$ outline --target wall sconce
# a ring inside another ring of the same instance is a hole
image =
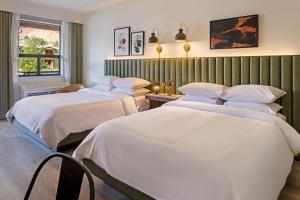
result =
[[[191,48],[189,43],[188,42],[188,29],[186,25],[187,24],[182,23],[180,26],[179,32],[176,34],[175,38],[176,42],[184,42],[184,48],[183,46],[185,53],[186,51],[186,57],[188,57],[188,54]],[[185,28],[185,32],[184,34],[184,29],[182,28]]]
[[[159,37],[160,37],[159,33],[159,29],[157,28],[153,28],[153,30],[150,37],[148,41],[149,41],[149,44],[157,44],[156,49],[157,53],[158,51],[159,57],[160,59],[160,55],[162,51],[162,48],[160,44]],[[157,37],[155,32],[155,31],[157,31]]]

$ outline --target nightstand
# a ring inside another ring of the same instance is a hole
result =
[[[182,97],[182,95],[177,95],[175,94],[169,95],[165,93],[153,94],[155,93],[150,93],[145,95],[147,100],[148,98],[150,101],[151,108],[156,108],[167,102],[174,101]]]

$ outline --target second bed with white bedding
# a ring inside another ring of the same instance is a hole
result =
[[[71,133],[75,133],[93,129],[100,124],[106,121],[138,112],[136,103],[134,98],[128,95],[113,92],[103,91],[93,88],[87,88],[71,93],[63,93],[31,97],[25,98],[17,102],[10,110],[7,114],[7,118],[11,124],[15,119],[23,126],[35,134],[39,135],[46,143],[50,147],[54,148],[65,138]]]
[[[207,200],[276,200],[291,169],[294,155],[300,153],[300,137],[296,131],[283,120],[278,117],[258,112],[231,107],[192,102],[175,101],[171,102],[160,108],[110,121],[99,126],[85,139],[72,155],[78,159],[91,159],[111,176],[147,194],[156,199],[167,200],[192,200],[196,199]]]

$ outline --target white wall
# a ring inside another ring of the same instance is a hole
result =
[[[146,41],[149,37],[153,27],[159,27],[161,31],[161,42],[164,43],[162,57],[182,57],[185,55],[182,49],[182,44],[175,43],[174,38],[178,30],[180,23],[184,22],[188,25],[190,30],[191,48],[190,56],[194,57],[209,56],[267,55],[300,54],[300,27],[298,24],[300,20],[300,15],[299,10],[300,4],[300,0],[225,0],[154,0],[130,0],[118,5],[91,13],[85,17],[84,43],[85,61],[84,79],[87,84],[91,84],[95,78],[103,73],[104,59],[113,58],[113,34],[114,28],[129,26],[135,31],[146,30]],[[209,50],[209,21],[211,20],[242,16],[250,14],[259,14],[260,19],[259,34],[259,48],[255,48],[224,50]],[[152,45],[146,45],[145,57],[158,57]]]
[[[19,14],[23,14],[46,18],[61,20],[72,22],[83,23],[83,16],[80,14],[73,12],[67,11],[51,8],[35,5],[34,4],[18,2],[14,0],[0,0],[0,10],[12,12]]]

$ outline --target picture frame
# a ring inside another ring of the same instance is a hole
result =
[[[245,16],[223,19],[210,21],[210,49],[224,49],[243,48],[247,48],[258,47],[259,39],[259,15],[249,15]]]
[[[114,56],[130,56],[130,43],[131,45],[130,38],[130,34],[131,28],[129,27],[122,27],[124,28],[120,28],[114,29]]]
[[[144,55],[145,39],[145,31],[139,31],[137,32],[132,32],[131,35],[131,55],[134,56],[142,56]]]

